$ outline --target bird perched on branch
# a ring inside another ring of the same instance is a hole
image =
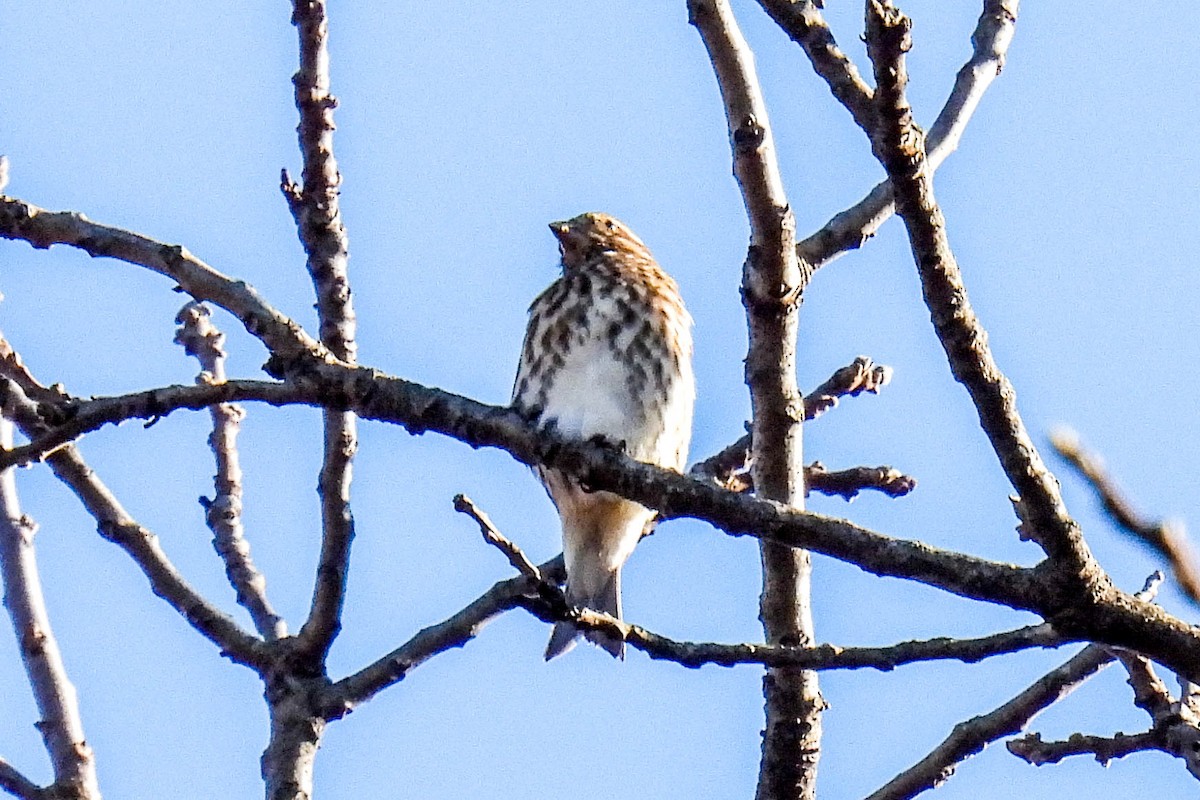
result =
[[[533,301],[514,388],[512,405],[526,416],[569,437],[611,443],[636,460],[680,471],[685,463],[691,431],[695,393],[692,366],[691,320],[672,278],[662,270],[641,240],[625,225],[606,214],[588,213],[549,226],[559,242],[563,274]],[[556,470],[540,467],[536,470],[561,516],[568,601],[621,618],[620,570],[655,514],[650,509],[606,491],[592,491]],[[567,621],[555,624],[545,655],[548,660],[573,648],[580,631]],[[624,641],[588,630],[584,635],[619,659],[624,657]]]

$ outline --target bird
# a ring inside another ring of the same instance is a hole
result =
[[[566,437],[615,446],[635,460],[682,472],[691,436],[695,389],[692,361],[692,321],[675,282],[658,264],[647,247],[625,224],[606,214],[591,212],[550,224],[561,254],[561,275],[533,300],[513,390],[512,407],[527,419]],[[557,470],[539,466],[534,469],[559,513],[567,577],[566,601],[622,619],[621,569],[656,514],[644,506],[606,491],[592,490]],[[575,625],[563,620],[555,624],[544,655],[547,661],[572,649],[581,634]],[[589,629],[582,634],[616,658],[625,658],[624,640]]]

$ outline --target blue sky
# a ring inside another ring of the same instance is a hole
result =
[[[748,234],[711,67],[680,3],[372,4],[332,2],[333,79],[362,362],[491,403],[507,402],[529,301],[555,274],[557,252],[545,223],[587,210],[604,210],[629,222],[678,281],[696,321],[697,415],[692,456],[704,457],[740,434],[749,407],[741,372],[746,336],[737,290]],[[1196,315],[1197,105],[1187,77],[1200,68],[1192,39],[1200,14],[1193,6],[1094,4],[1086,18],[1068,3],[1025,6],[1008,62],[935,184],[972,299],[1036,437],[1063,421],[1083,432],[1147,512],[1194,518]],[[242,278],[314,331],[311,291],[291,219],[277,186],[281,166],[299,172],[291,82],[297,49],[286,3],[5,3],[0,65],[0,150],[11,159],[9,194],[185,246],[219,270]],[[760,672],[752,668],[687,670],[633,653],[622,665],[587,647],[545,666],[546,626],[518,610],[497,621],[464,649],[441,656],[328,730],[315,775],[320,797],[416,796],[739,797],[753,793],[761,722]],[[267,721],[256,678],[222,658],[153,595],[124,554],[100,539],[72,496],[41,467],[20,473],[23,506],[40,523],[39,550],[53,621],[78,691],[105,793],[124,798],[256,796]],[[799,383],[809,389],[861,352],[896,370],[882,396],[852,399],[806,429],[806,455],[832,468],[890,463],[921,481],[909,498],[812,499],[811,506],[886,533],[1029,565],[1039,552],[1017,540],[1005,480],[934,337],[900,223],[893,219],[867,247],[820,271],[801,314]],[[450,504],[463,491],[537,559],[558,551],[557,518],[535,479],[505,454],[365,423],[355,473],[356,540],[345,626],[330,660],[335,677],[354,670],[467,603],[511,569]],[[180,297],[165,280],[126,264],[0,241],[0,327],[40,378],[86,396],[192,381],[196,368],[171,341]],[[913,665],[892,673],[827,673],[822,797],[864,796],[927,752],[960,720],[989,710],[1068,655],[1022,654],[977,665]],[[789,195],[803,235],[860,197],[882,177],[864,136],[755,3],[734,5],[757,56]],[[195,498],[212,490],[206,414],[176,414],[145,432],[135,423],[88,437],[81,451],[191,580],[233,613],[235,607]],[[758,549],[696,523],[672,522],[637,550],[624,575],[628,619],[677,639],[757,640]],[[252,408],[243,430],[247,532],[275,603],[296,628],[307,606],[318,539],[319,414],[313,410]],[[1032,620],[817,558],[814,598],[819,639],[840,644],[881,644],[919,636],[983,634]],[[1193,780],[1167,756],[1138,755],[1103,769],[1085,758],[1037,770],[994,747],[961,767],[940,797],[1181,795]],[[931,122],[966,56],[980,5],[912,0],[911,97],[920,121]],[[1047,736],[1139,730],[1146,725],[1114,668],[1034,723]],[[0,628],[0,753],[40,781],[49,775],[10,630]],[[1067,502],[1103,564],[1122,588],[1136,589],[1157,563],[1110,528],[1079,481],[1060,469]],[[860,4],[829,0],[826,17],[864,71]],[[265,351],[221,313],[235,376],[258,376]],[[1170,587],[1161,602],[1191,620],[1195,614]]]

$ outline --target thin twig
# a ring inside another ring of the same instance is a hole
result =
[[[21,513],[13,469],[0,472],[0,575],[3,579],[4,600],[41,719],[37,726],[52,764],[54,779],[52,790],[74,800],[99,800],[100,793],[96,775],[94,754],[86,739],[75,688],[70,680],[51,626],[39,575],[33,541],[36,526],[32,520]],[[0,416],[0,447],[12,447],[13,425],[9,419]]]
[[[1042,624],[972,639],[939,638],[907,641],[880,647],[846,647],[828,644],[805,647],[758,644],[729,644],[682,642],[666,638],[635,625],[627,625],[613,619],[617,630],[630,645],[647,653],[651,658],[670,661],[694,668],[709,664],[728,667],[745,664],[760,664],[777,667],[788,666],[813,670],[870,669],[889,671],[899,666],[932,660],[958,660],[968,663],[1036,647],[1056,648],[1069,643],[1054,632],[1051,626]]]
[[[837,495],[849,501],[855,498],[860,491],[869,489],[880,492],[894,498],[903,496],[914,490],[917,484],[916,479],[888,466],[870,467],[859,467],[836,471],[827,471],[820,462],[814,462],[805,469],[806,488],[810,491],[817,491],[827,495]]]
[[[917,480],[889,466],[869,467],[857,467],[830,472],[819,462],[814,462],[804,468],[804,480],[806,493],[817,492],[822,494],[841,497],[849,503],[863,490],[875,490],[894,498],[904,496],[916,488]],[[748,470],[729,474],[719,485],[728,490],[740,493],[750,492],[754,488],[752,475]]]
[[[266,593],[266,580],[252,560],[250,544],[245,537],[242,523],[243,491],[237,437],[245,411],[240,405],[224,403],[209,406],[214,429],[208,439],[216,461],[213,499],[201,498],[207,524],[213,533],[213,544],[224,563],[227,577],[235,591],[238,603],[247,609],[259,634],[269,641],[287,636],[287,623],[273,610]],[[191,301],[182,308],[175,320],[181,325],[174,340],[201,363],[201,372],[197,379],[198,385],[217,385],[226,382],[224,336],[212,323],[210,310],[202,303]]]
[[[936,170],[956,148],[969,121],[985,92],[1003,68],[1007,51],[1015,32],[1019,0],[984,0],[982,13],[972,37],[973,53],[958,73],[951,93],[929,132],[928,141],[928,160],[930,171]],[[836,215],[816,232],[798,243],[799,257],[816,270],[848,252],[862,246],[895,211],[891,183],[886,180],[879,184],[860,202]]]
[[[1102,736],[1074,733],[1065,740],[1047,742],[1036,732],[1009,742],[1006,746],[1012,754],[1036,766],[1054,764],[1070,756],[1089,755],[1105,767],[1113,760],[1137,753],[1149,751],[1163,752],[1183,760],[1190,774],[1200,781],[1200,766],[1196,752],[1200,745],[1200,734],[1193,719],[1188,725],[1177,724],[1167,729],[1153,729],[1130,735],[1119,732],[1111,736]]]
[[[1150,547],[1166,560],[1181,588],[1194,603],[1200,604],[1200,572],[1184,526],[1179,522],[1171,520],[1151,521],[1133,509],[1115,481],[1106,469],[1102,458],[1084,445],[1076,432],[1068,428],[1060,428],[1051,433],[1050,440],[1055,451],[1079,472],[1100,498],[1103,508],[1118,527]]]
[[[543,581],[542,577],[538,569],[519,547],[500,532],[491,521],[487,514],[477,507],[472,500],[464,495],[460,494],[454,497],[454,507],[457,512],[466,514],[475,520],[485,541],[497,548],[503,553],[509,562],[518,572],[534,581]]]
[[[1007,743],[1008,752],[1036,766],[1054,764],[1068,757],[1078,755],[1091,755],[1103,766],[1107,766],[1111,761],[1134,753],[1160,749],[1160,738],[1156,731],[1148,731],[1131,735],[1120,733],[1110,737],[1086,735],[1075,732],[1065,741],[1044,741],[1039,733],[1034,733]]]
[[[890,383],[892,376],[892,369],[888,366],[875,364],[868,356],[857,356],[852,363],[838,370],[804,398],[806,420],[816,419],[828,410],[837,407],[840,398],[848,396],[855,397],[864,392],[877,395],[882,388]]]

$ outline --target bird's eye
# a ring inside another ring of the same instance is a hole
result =
[[[607,228],[610,232],[616,230],[616,223],[610,219],[605,222]]]

